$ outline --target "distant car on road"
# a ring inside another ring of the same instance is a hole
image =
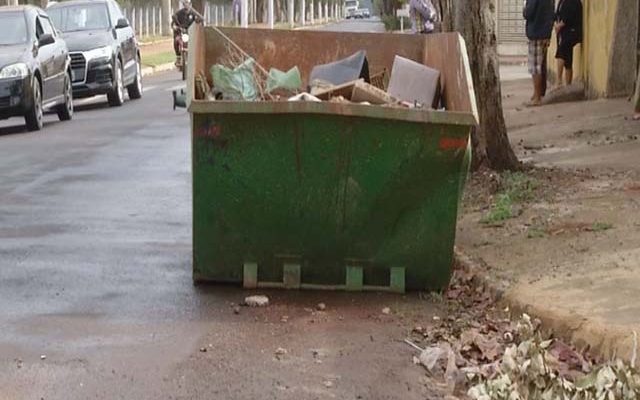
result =
[[[90,97],[103,94],[107,95],[109,106],[121,106],[124,102],[126,88],[130,99],[139,99],[143,94],[140,53],[135,33],[115,0],[73,0],[60,2],[50,6],[47,10],[56,28],[60,30],[69,47],[71,62],[73,93],[76,98]]]
[[[369,18],[371,17],[370,12],[368,8],[365,8],[361,9],[361,10],[363,18]]]
[[[354,17],[354,12],[358,9],[359,5],[359,0],[346,0],[344,4],[346,19],[350,19]]]
[[[16,7],[0,7],[0,26],[5,27],[0,35],[0,120],[23,115],[29,131],[39,131],[43,126],[43,111],[56,111],[60,120],[72,119],[73,109],[69,55],[65,41],[58,35],[45,12],[38,8],[30,6],[18,6]]]

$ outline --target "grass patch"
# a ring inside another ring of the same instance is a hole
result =
[[[609,230],[613,228],[613,224],[609,223],[601,222],[595,222],[591,227],[590,231],[597,232],[601,232]]]
[[[533,227],[528,229],[527,234],[527,238],[529,239],[542,238],[546,236],[546,232],[542,229],[537,227]]]
[[[515,216],[513,212],[513,204],[531,201],[534,197],[536,189],[539,187],[539,183],[536,179],[521,172],[507,172],[502,175],[501,188],[497,194],[496,201],[486,215],[482,218],[480,222],[486,224],[498,224]]]
[[[496,203],[492,207],[486,215],[481,219],[481,223],[493,225],[498,224],[504,221],[513,217],[513,210],[512,212],[513,201],[509,195],[504,193],[498,195]]]
[[[164,64],[171,63],[175,62],[176,57],[174,51],[170,51],[166,52],[158,53],[146,55],[143,52],[141,61],[144,66],[151,67],[155,67]]]
[[[142,38],[138,41],[142,44],[152,43],[162,41],[168,40],[172,40],[172,36],[169,36],[158,35],[154,36],[146,36]]]
[[[536,178],[527,175],[521,172],[508,172],[503,175],[503,182],[502,186],[505,193],[509,195],[514,202],[523,202],[532,200],[536,190],[539,186],[539,183]]]

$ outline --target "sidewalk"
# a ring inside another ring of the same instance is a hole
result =
[[[593,354],[607,358],[615,354],[626,359],[631,359],[634,331],[640,333],[640,124],[630,120],[631,104],[624,99],[601,100],[530,108],[521,106],[531,93],[529,80],[514,80],[503,83],[504,108],[511,142],[521,160],[539,167],[520,176],[479,172],[469,182],[458,227],[457,248],[474,261],[474,265],[485,265],[487,282],[499,292],[514,311],[525,311],[537,316],[558,334],[570,338],[580,347],[589,347]],[[523,198],[509,205],[511,218],[501,219],[499,213],[491,213],[489,206],[497,202],[498,195],[506,186],[517,187],[511,196]]]

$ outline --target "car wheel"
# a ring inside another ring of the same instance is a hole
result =
[[[38,131],[42,129],[43,125],[43,120],[42,97],[39,80],[34,77],[32,87],[32,103],[29,108],[25,116],[26,126],[29,131]]]
[[[142,97],[143,89],[142,81],[141,64],[139,59],[136,59],[136,75],[135,79],[133,83],[127,87],[128,94],[130,99],[139,99]]]
[[[58,106],[57,113],[60,121],[66,121],[71,120],[74,112],[73,99],[71,80],[70,76],[68,74],[65,79],[64,99],[64,103]]]
[[[114,72],[114,78],[113,89],[107,94],[108,102],[110,106],[121,106],[124,102],[124,92],[123,73],[122,62],[118,59],[116,61],[116,66]]]

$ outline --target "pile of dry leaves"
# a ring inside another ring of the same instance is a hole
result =
[[[448,393],[469,397],[476,400],[566,400],[625,400],[640,399],[640,374],[635,368],[635,354],[630,365],[617,361],[596,365],[593,361],[561,340],[547,338],[541,333],[539,321],[533,320],[525,313],[517,323],[508,318],[495,317],[501,313],[484,290],[475,286],[472,277],[459,270],[454,277],[452,285],[446,295],[450,309],[449,317],[443,320],[433,329],[425,330],[417,326],[405,341],[418,351],[413,363],[423,365],[430,378],[440,380]]]

